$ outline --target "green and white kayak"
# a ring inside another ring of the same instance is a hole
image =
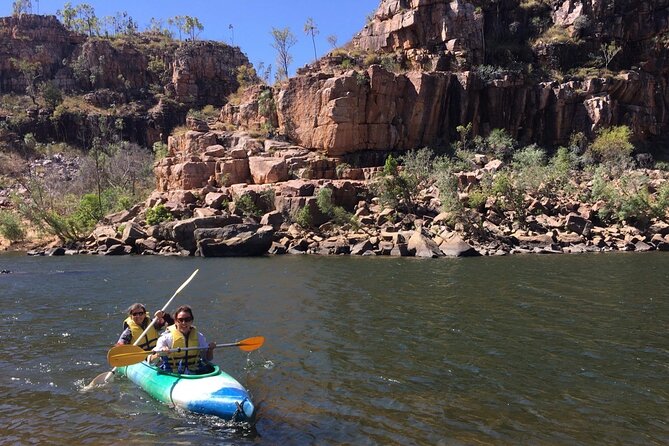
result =
[[[255,408],[246,389],[236,380],[215,365],[213,372],[200,375],[185,375],[166,372],[145,362],[117,368],[118,373],[127,377],[157,400],[194,413],[214,415],[226,420],[239,421],[253,421]]]

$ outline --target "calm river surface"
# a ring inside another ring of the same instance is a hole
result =
[[[669,255],[660,253],[600,255],[523,256],[450,260],[291,256],[245,259],[80,256],[52,258],[0,255],[0,282],[2,332],[0,357],[0,444],[284,445],[652,445],[669,444]],[[227,342],[264,334],[267,343],[259,350],[248,354],[236,349],[217,349],[216,362],[248,388],[259,410],[255,428],[229,426],[213,418],[182,414],[153,400],[124,378],[89,393],[80,389],[108,367],[105,354],[121,330],[124,308],[134,301],[144,302],[152,311],[160,308],[195,269],[201,270],[171,305],[192,304],[197,327],[212,341]]]

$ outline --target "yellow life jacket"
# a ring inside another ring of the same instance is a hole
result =
[[[176,373],[179,369],[179,363],[182,361],[191,372],[196,372],[198,368],[198,364],[201,354],[201,350],[188,350],[190,351],[175,352],[169,355],[169,359],[172,369]],[[179,331],[176,325],[168,326],[168,329],[172,336],[172,348],[174,349],[178,348],[195,347],[199,346],[198,339],[198,332],[195,326],[192,326],[187,338]],[[185,370],[179,372],[184,374]]]
[[[130,328],[132,334],[131,343],[134,344],[150,322],[149,317],[145,318],[146,323],[143,327],[134,322],[132,316],[130,316],[124,320],[124,328]],[[152,350],[156,345],[158,337],[158,332],[153,325],[147,332],[140,342],[137,345],[146,351]]]

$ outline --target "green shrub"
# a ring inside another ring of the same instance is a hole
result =
[[[490,65],[477,65],[476,71],[479,77],[484,83],[488,83],[501,78],[505,75],[505,71],[503,68]]]
[[[159,224],[163,222],[172,220],[173,216],[169,210],[162,204],[159,204],[154,207],[146,210],[146,223],[151,226]]]
[[[104,215],[103,209],[106,209],[105,203],[101,202],[104,200],[98,198],[98,194],[90,193],[82,196],[80,200],[77,208],[72,215],[73,222],[83,231],[85,231],[95,226],[95,225]]]
[[[625,126],[614,126],[616,127],[607,128],[599,130],[596,138],[590,146],[590,150],[594,155],[595,159],[605,163],[607,162],[615,164],[629,160],[631,154],[634,148],[630,141],[631,131],[629,127]]]
[[[508,133],[505,129],[496,128],[492,130],[489,136],[485,139],[484,143],[489,152],[493,154],[500,159],[505,160],[510,158],[516,146],[516,142]]]
[[[380,60],[380,65],[387,71],[392,73],[396,73],[401,71],[401,67],[399,63],[395,59],[392,55],[383,55]]]
[[[240,87],[244,88],[259,82],[259,78],[255,69],[252,65],[248,64],[237,66],[236,79]]]
[[[252,198],[250,194],[242,194],[235,202],[235,208],[237,209],[245,215],[258,216],[262,215],[262,211],[255,203]]]
[[[369,79],[365,74],[364,72],[360,72],[356,71],[354,74],[354,76],[356,80],[356,84],[363,87],[365,86],[369,86]]]
[[[652,207],[652,212],[654,216],[661,219],[665,219],[669,210],[669,182],[665,182],[659,189],[656,193],[655,200],[651,207]]]
[[[341,69],[346,70],[346,71],[350,69],[354,66],[354,61],[348,58],[344,58],[340,64]]]
[[[154,153],[154,159],[155,161],[159,161],[167,156],[168,152],[168,145],[162,142],[163,141],[158,141],[153,144],[152,149]]]
[[[351,165],[347,163],[343,162],[345,163],[341,163],[337,164],[335,169],[336,175],[339,179],[343,178],[346,172],[351,169]]]
[[[497,174],[494,179],[491,188],[492,193],[496,196],[502,199],[502,202],[506,209],[512,211],[516,214],[516,218],[521,225],[525,225],[526,221],[526,209],[524,201],[525,191],[511,172],[507,171],[502,171]]]
[[[353,215],[340,206],[335,206],[332,199],[333,190],[326,187],[320,189],[317,195],[317,205],[319,209],[324,215],[328,216],[335,225],[342,225],[349,224],[356,225],[357,221]]]
[[[384,165],[383,174],[386,175],[396,175],[398,172],[398,168],[399,164],[398,161],[394,158],[392,154],[387,157],[385,162]]]
[[[297,211],[294,216],[293,219],[297,224],[303,228],[308,228],[312,226],[312,219],[310,210],[308,206],[304,206]]]
[[[483,188],[479,187],[470,191],[468,195],[468,203],[469,207],[473,209],[482,210],[489,196],[489,195]]]
[[[41,83],[38,88],[41,96],[48,108],[54,109],[63,102],[63,96],[61,91],[56,84],[52,81],[47,81]]]
[[[14,213],[7,211],[0,211],[0,234],[11,242],[19,241],[25,239],[25,231],[22,223],[19,217]]]
[[[601,201],[602,206],[598,211],[599,218],[606,222],[623,222],[644,225],[653,217],[664,217],[669,203],[669,188],[665,183],[654,198],[648,190],[648,176],[635,172],[626,172],[616,179],[612,178],[605,167],[600,166],[595,171],[591,193],[593,201]]]
[[[259,193],[258,202],[258,206],[261,213],[269,212],[275,209],[275,198],[276,194],[274,188],[268,188],[263,190]]]
[[[433,162],[434,169],[434,173],[436,184],[439,190],[439,197],[442,204],[442,211],[458,215],[462,213],[464,207],[458,196],[458,180],[454,173],[460,171],[460,162],[446,157],[440,157]]]
[[[660,170],[665,171],[669,171],[669,162],[663,161],[656,161],[655,164],[654,168]]]
[[[541,166],[545,165],[546,159],[545,151],[536,145],[533,144],[525,147],[512,155],[512,164],[515,169],[523,169],[535,166]]]

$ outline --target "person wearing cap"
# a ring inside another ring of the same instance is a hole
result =
[[[127,310],[128,317],[123,321],[123,330],[116,344],[121,345],[134,344],[146,329],[152,320],[147,317],[147,311],[145,306],[140,303],[133,303]],[[159,330],[165,326],[173,322],[172,318],[167,314],[159,310],[153,315],[157,320],[141,339],[137,345],[146,351],[152,350],[156,345]]]

